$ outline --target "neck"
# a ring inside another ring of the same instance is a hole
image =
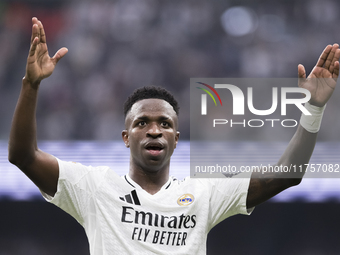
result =
[[[153,195],[154,194],[158,192],[164,184],[168,181],[169,177],[169,166],[164,167],[164,168],[157,171],[149,171],[145,170],[140,167],[134,167],[130,165],[129,175],[131,179],[144,189],[144,190]]]

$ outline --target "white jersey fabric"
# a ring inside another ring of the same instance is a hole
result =
[[[58,159],[59,167],[59,177],[57,191],[54,197],[42,193],[46,200],[56,205],[71,215],[84,227],[89,241],[91,255],[134,254],[206,254],[206,242],[208,232],[218,223],[226,218],[236,214],[249,214],[246,208],[246,199],[250,178],[223,178],[201,179],[185,178],[182,182],[171,176],[168,181],[156,194],[152,195],[144,190],[127,175],[121,177],[108,167],[97,167],[85,166],[79,163],[67,162]]]

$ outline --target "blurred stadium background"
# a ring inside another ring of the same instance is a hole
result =
[[[127,168],[128,152],[123,152],[119,142],[123,123],[122,105],[126,97],[136,88],[146,85],[157,85],[165,87],[174,93],[181,105],[180,126],[182,143],[174,155],[173,166],[175,175],[184,177],[189,161],[188,143],[189,137],[189,82],[191,77],[266,77],[277,78],[296,77],[298,63],[304,64],[308,73],[312,69],[325,45],[340,41],[340,4],[335,0],[224,1],[220,0],[170,1],[141,0],[101,1],[30,0],[0,1],[0,202],[0,255],[61,254],[88,254],[88,246],[84,231],[77,222],[60,210],[42,200],[33,184],[18,170],[7,162],[7,143],[13,111],[19,94],[29,46],[31,30],[31,17],[36,16],[43,22],[47,36],[49,51],[52,55],[63,45],[70,51],[59,63],[53,75],[42,83],[38,109],[38,136],[43,148],[62,159],[94,164],[106,164],[118,167],[123,175]],[[250,217],[234,216],[216,227],[209,236],[207,254],[339,254],[340,214],[340,192],[338,180],[304,180],[303,185],[284,192],[281,197],[258,207]],[[334,154],[340,139],[338,111],[340,107],[340,94],[338,90],[331,101],[334,110],[326,111],[319,139],[321,146],[316,148],[320,159],[330,151]]]

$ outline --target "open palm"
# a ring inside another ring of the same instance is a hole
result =
[[[316,65],[306,79],[306,75],[304,66],[300,64],[298,67],[299,83],[299,87],[307,89],[311,92],[311,98],[309,102],[313,105],[320,107],[324,106],[328,100],[331,96],[336,86],[339,73],[339,63],[340,51],[338,43],[333,45],[328,45],[321,54],[319,59]]]
[[[40,81],[45,78],[51,75],[57,63],[67,52],[67,48],[60,48],[52,58],[49,56],[44,29],[42,23],[37,18],[33,18],[32,21],[33,25],[32,28],[31,45],[27,61],[25,79],[35,86],[39,85]]]

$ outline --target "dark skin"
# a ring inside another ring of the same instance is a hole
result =
[[[46,38],[43,26],[41,22],[36,18],[32,18],[32,28],[31,45],[27,61],[25,78],[23,78],[22,87],[14,115],[10,134],[9,147],[9,161],[17,166],[43,191],[50,195],[54,195],[57,190],[57,183],[59,175],[59,169],[57,160],[49,154],[40,150],[37,146],[36,133],[36,106],[39,86],[41,81],[51,75],[58,61],[69,51],[65,48],[60,48],[52,58],[49,55],[46,42]]]
[[[51,155],[42,151],[37,147],[36,132],[36,107],[39,87],[41,81],[51,75],[57,63],[68,52],[66,48],[60,48],[54,56],[50,57],[47,49],[46,38],[42,23],[37,18],[33,18],[31,44],[21,91],[13,119],[9,143],[9,161],[17,166],[43,191],[52,196],[56,193],[59,174],[58,161]],[[122,133],[123,140],[131,152],[129,176],[144,189],[151,194],[156,194],[169,178],[169,168],[171,155],[176,147],[179,137],[177,116],[174,110],[166,101],[158,99],[145,99],[134,104],[126,117],[126,129]],[[310,75],[306,78],[305,68],[301,65],[298,66],[298,74],[300,78],[299,86],[307,89],[312,93],[310,103],[317,106],[323,106],[328,100],[334,91],[339,73],[339,62],[340,52],[338,44],[326,46]],[[253,174],[250,182],[247,203],[248,208],[258,205],[285,189],[299,183],[304,173],[297,173],[296,178],[288,179],[269,174],[260,176]],[[292,164],[299,165],[308,163],[315,145],[317,134],[309,132],[299,126],[288,147],[276,165],[288,165]],[[331,78],[318,83],[311,82],[311,78]]]
[[[339,73],[339,62],[340,52],[338,44],[326,46],[315,66],[307,78],[304,65],[298,65],[299,87],[307,89],[311,92],[311,98],[309,102],[313,106],[323,107],[327,102],[331,96],[336,86],[337,80]],[[253,172],[248,191],[247,204],[247,208],[253,207],[269,199],[284,190],[300,183],[307,167],[304,167],[302,173],[298,173],[292,178],[284,178],[284,173],[280,173],[261,175]],[[300,166],[308,163],[314,149],[317,137],[317,133],[311,133],[307,131],[301,126],[299,125],[297,130],[283,154],[276,165],[288,166],[293,165]]]
[[[130,168],[129,173],[130,177],[144,189],[151,194],[155,194],[167,181],[169,177],[169,173],[170,159],[177,144],[179,137],[179,132],[177,131],[178,123],[177,115],[171,105],[166,101],[159,99],[145,99],[135,103],[127,114],[125,123],[126,129],[122,133],[122,137],[126,146],[130,148]]]

